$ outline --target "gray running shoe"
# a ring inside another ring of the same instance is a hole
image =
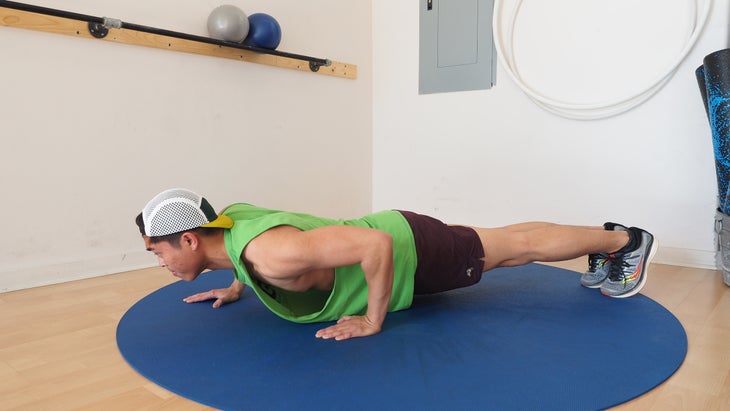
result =
[[[588,259],[589,269],[581,276],[580,283],[582,286],[590,288],[599,288],[608,276],[610,263],[609,254],[598,253],[600,254],[589,254]]]
[[[593,288],[599,288],[606,279],[608,277],[610,264],[609,254],[599,253],[597,254],[589,254],[588,259],[589,269],[581,276],[580,283],[583,287]],[[627,231],[628,228],[619,224],[607,222],[603,225],[606,230]]]
[[[634,227],[630,228],[640,245],[635,250],[627,252],[611,254],[609,257],[610,261],[608,278],[601,284],[601,292],[605,295],[616,298],[623,298],[632,296],[638,293],[646,283],[649,265],[657,250],[658,245],[652,234],[644,230]]]

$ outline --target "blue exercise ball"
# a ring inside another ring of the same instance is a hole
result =
[[[276,49],[280,43],[282,34],[281,33],[281,28],[276,19],[269,15],[264,13],[256,13],[249,16],[249,29],[248,34],[244,41],[244,44],[256,47],[270,49]]]
[[[249,21],[247,15],[238,7],[231,5],[222,5],[214,9],[210,14],[207,21],[207,26],[210,36],[215,39],[239,43],[245,39],[249,31]]]

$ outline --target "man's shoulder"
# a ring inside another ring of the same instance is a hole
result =
[[[282,211],[260,207],[246,203],[237,203],[229,205],[220,213],[227,216],[235,221],[240,220],[253,220],[268,215],[280,213]]]

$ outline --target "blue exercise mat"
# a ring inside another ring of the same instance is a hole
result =
[[[476,286],[440,294],[416,297],[410,310],[388,314],[382,334],[339,342],[314,338],[315,333],[323,324],[295,324],[283,320],[266,310],[249,289],[238,302],[214,310],[209,303],[185,304],[181,299],[199,291],[229,286],[233,275],[227,271],[212,271],[192,283],[178,282],[167,286],[138,301],[122,318],[117,329],[117,343],[125,360],[142,375],[168,390],[211,407],[228,410],[396,410],[495,409],[586,410],[607,408],[628,401],[658,386],[678,369],[687,353],[686,333],[677,319],[659,304],[641,294],[628,299],[612,299],[601,295],[599,291],[579,286],[579,273],[536,264],[521,267],[489,271]]]

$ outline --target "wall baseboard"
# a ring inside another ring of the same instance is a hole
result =
[[[67,282],[152,267],[157,264],[147,251],[136,251],[128,253],[112,255],[88,260],[31,267],[0,272],[0,293]],[[655,263],[706,269],[716,269],[715,262],[715,253],[703,250],[695,250],[667,247],[660,247],[654,260]]]
[[[155,258],[147,251],[136,251],[127,253],[111,255],[80,261],[67,262],[55,264],[34,266],[23,268],[0,271],[0,293],[67,282],[152,267],[156,266]]]
[[[668,247],[662,247],[661,244],[653,261],[654,263],[671,265],[714,270],[716,267],[714,251],[696,250]]]

